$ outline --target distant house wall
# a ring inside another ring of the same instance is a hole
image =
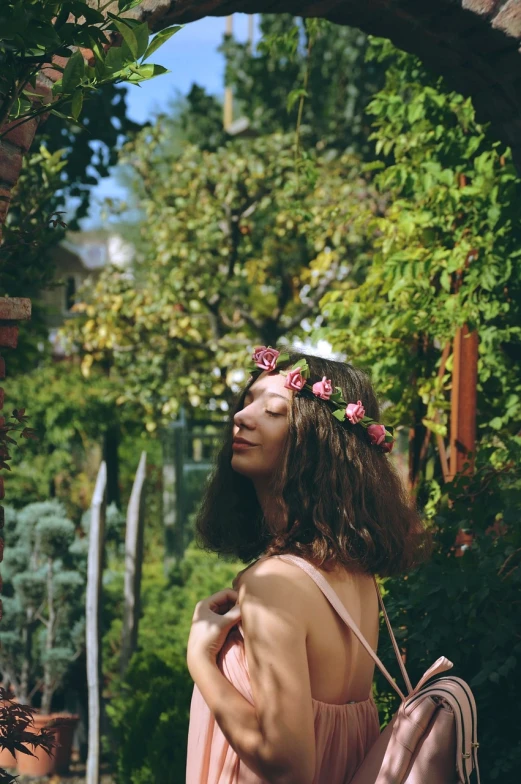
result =
[[[77,297],[77,292],[89,276],[94,283],[102,269],[87,269],[79,255],[62,246],[57,246],[53,252],[56,268],[54,279],[55,285],[42,291],[39,298],[47,310],[46,321],[50,329],[55,329],[61,326],[65,319],[75,315],[69,311]]]

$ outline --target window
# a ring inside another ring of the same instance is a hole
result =
[[[71,276],[67,278],[65,290],[65,309],[69,312],[75,303],[76,287],[75,278]]]

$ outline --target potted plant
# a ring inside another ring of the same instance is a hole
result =
[[[7,538],[13,537],[6,553],[4,571],[6,584],[5,620],[0,631],[0,667],[4,681],[12,687],[19,701],[31,705],[36,695],[41,695],[40,707],[34,718],[35,732],[42,727],[52,728],[58,744],[54,756],[16,753],[18,772],[27,775],[42,775],[66,772],[69,763],[73,732],[78,719],[77,715],[52,712],[53,696],[62,683],[70,663],[82,652],[84,645],[84,610],[83,601],[86,573],[86,552],[82,542],[77,539],[74,522],[68,519],[64,506],[57,499],[41,503],[33,503],[17,511],[9,510],[9,523],[6,527]]]

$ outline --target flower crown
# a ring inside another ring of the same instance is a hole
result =
[[[285,387],[298,393],[305,389],[311,392],[317,397],[330,403],[335,409],[331,414],[340,422],[346,421],[353,425],[359,424],[366,430],[371,444],[379,447],[383,451],[388,453],[392,451],[394,444],[393,428],[384,426],[373,419],[365,415],[365,409],[361,401],[347,403],[342,397],[342,390],[336,386],[334,393],[331,381],[325,377],[311,385],[305,381],[309,378],[309,367],[305,359],[301,359],[291,368],[287,372],[280,370],[280,374],[286,376]],[[249,369],[253,372],[263,371],[271,372],[276,369],[278,365],[288,361],[289,355],[270,347],[260,346],[255,348],[252,357],[254,365]]]

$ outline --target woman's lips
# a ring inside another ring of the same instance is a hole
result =
[[[255,444],[251,444],[239,441],[234,441],[232,444],[232,449],[235,451],[241,451],[246,450],[252,448],[256,446]]]

